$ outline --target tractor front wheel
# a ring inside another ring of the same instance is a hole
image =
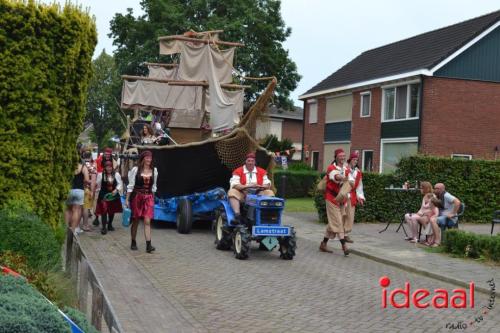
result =
[[[279,239],[280,247],[279,249],[280,253],[280,257],[284,260],[292,260],[295,255],[296,245],[296,237],[294,229],[292,228],[290,236],[283,237]]]
[[[233,246],[235,257],[240,260],[247,259],[249,254],[250,248],[251,237],[249,232],[248,232],[247,228],[243,227],[238,227],[234,233],[233,240]]]

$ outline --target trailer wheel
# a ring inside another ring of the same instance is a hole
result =
[[[234,233],[233,240],[233,246],[235,257],[240,260],[247,259],[249,254],[250,248],[251,237],[249,231],[244,227],[238,227]]]
[[[280,257],[284,260],[292,260],[295,255],[296,245],[296,237],[294,229],[292,228],[291,232],[291,236],[289,236],[283,237],[279,239],[280,247],[279,249],[280,253]]]
[[[216,248],[219,250],[229,250],[232,242],[231,237],[231,230],[227,226],[227,219],[226,212],[222,208],[218,213],[216,218],[214,227],[215,239]]]
[[[177,227],[177,231],[182,234],[187,234],[191,232],[192,225],[193,221],[191,201],[187,199],[183,198],[178,201],[177,220],[176,218]]]

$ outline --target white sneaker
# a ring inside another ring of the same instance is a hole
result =
[[[80,227],[78,227],[75,229],[75,233],[77,234],[80,234],[84,232]]]

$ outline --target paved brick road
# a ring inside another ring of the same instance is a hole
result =
[[[145,253],[143,240],[139,242],[140,252],[128,251],[129,240],[128,231],[120,227],[103,237],[96,232],[81,236],[81,241],[99,276],[126,332],[442,332],[447,332],[446,323],[470,322],[487,301],[487,295],[476,293],[476,311],[445,309],[380,309],[381,290],[377,281],[385,274],[392,279],[391,287],[402,287],[405,281],[411,282],[412,288],[444,288],[451,291],[455,286],[388,266],[355,255],[345,258],[338,250],[333,254],[318,253],[318,242],[301,237],[301,229],[298,225],[298,254],[293,261],[280,261],[278,252],[263,252],[253,247],[249,260],[241,261],[234,259],[231,252],[215,250],[211,230],[199,228],[189,235],[180,235],[173,228],[163,225],[153,229],[153,243],[158,249],[152,256]],[[497,332],[500,321],[500,299],[493,313],[486,314],[483,322],[468,328],[467,332]]]

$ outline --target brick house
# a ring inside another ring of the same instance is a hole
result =
[[[496,159],[500,148],[500,10],[489,14],[383,46],[364,52],[299,97],[304,103],[304,150],[303,159],[319,170],[324,170],[333,159],[333,150],[340,147],[347,151],[358,150],[360,154],[360,165],[364,171],[390,172],[402,156],[419,152],[428,155],[473,159]]]
[[[280,140],[289,139],[293,144],[295,151],[291,159],[295,161],[300,161],[302,153],[303,118],[303,108],[297,107],[293,110],[287,110],[279,109],[274,106],[270,106],[267,119],[263,121],[258,120],[256,128],[256,136],[257,140],[263,139],[266,135],[271,134],[275,135]]]

